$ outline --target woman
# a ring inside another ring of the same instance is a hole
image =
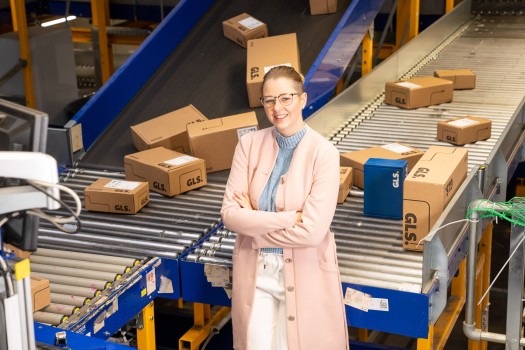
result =
[[[329,228],[335,211],[339,184],[339,153],[332,144],[304,123],[301,110],[305,107],[307,99],[301,75],[291,67],[277,66],[264,76],[261,101],[272,127],[244,135],[237,146],[225,192],[221,213],[225,227],[237,233],[233,257],[232,318],[235,350],[327,349],[331,350],[348,349],[348,341],[341,282],[338,270],[334,237]]]

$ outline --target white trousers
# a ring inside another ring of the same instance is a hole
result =
[[[248,350],[287,350],[286,315],[285,293],[283,263],[283,257],[281,254],[267,253],[260,253],[258,260],[258,270],[253,308],[249,325],[248,334]]]

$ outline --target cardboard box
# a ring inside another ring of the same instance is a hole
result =
[[[132,140],[135,147],[140,151],[157,147],[164,147],[168,149],[174,150],[180,153],[189,153],[190,149],[186,126],[193,123],[207,120],[208,119],[191,104],[187,106],[136,125],[131,126]]]
[[[13,253],[16,257],[23,259],[25,259],[29,258],[32,254],[32,252],[19,249],[19,248],[7,243],[4,243],[4,251]]]
[[[403,216],[403,183],[405,178],[408,173],[408,162],[405,160],[397,160],[377,158],[369,158],[364,166],[364,215],[369,216],[400,220]]]
[[[491,134],[491,127],[492,121],[489,119],[472,116],[465,116],[449,120],[437,122],[437,136],[438,140],[445,141],[457,145],[462,145],[490,138]]]
[[[310,5],[310,11],[311,15],[327,14],[331,13],[335,13],[337,9],[337,0],[311,0],[309,1]]]
[[[354,178],[353,185],[363,189],[364,187],[364,165],[369,158],[378,158],[400,160],[406,160],[408,163],[408,170],[409,172],[425,152],[399,143],[392,143],[361,150],[349,152],[341,155],[340,162],[341,166],[349,166],[353,168]]]
[[[149,183],[149,189],[167,196],[173,196],[207,185],[206,166],[205,161],[200,159],[161,147],[152,149],[128,155],[124,157],[125,176],[126,180],[137,181],[145,181]]]
[[[282,35],[252,40],[248,41],[247,52],[247,63],[246,80],[250,107],[262,107],[260,100],[263,77],[271,68],[281,65],[290,66],[300,72],[300,61],[296,33]]]
[[[188,133],[191,149],[193,156],[206,160],[206,173],[214,172],[231,168],[234,152],[239,139],[243,134],[258,130],[258,122],[255,112],[249,112],[210,120],[200,123],[188,125]]]
[[[223,22],[223,30],[224,36],[235,42],[241,46],[246,48],[247,42],[248,40],[268,37],[268,28],[266,24],[258,20],[246,13],[241,14]]]
[[[50,287],[49,280],[34,276],[30,276],[30,280],[32,299],[32,306],[33,312],[40,310],[48,306],[51,302],[50,297]]]
[[[411,109],[435,105],[452,101],[453,97],[453,83],[449,80],[432,77],[418,77],[405,80],[386,83],[385,88],[385,103],[407,109]]]
[[[408,175],[404,184],[403,211],[403,248],[407,250],[422,251],[424,247],[423,241],[418,245],[421,240],[428,235],[433,226],[448,204],[466,177],[468,169],[468,151],[463,148],[435,146],[431,146]]]
[[[350,192],[351,189],[353,185],[353,169],[350,167],[340,167],[340,183],[337,203],[341,204],[345,202],[346,198]]]
[[[455,70],[437,70],[434,72],[434,76],[440,78],[452,81],[454,90],[467,89],[475,89],[476,76],[473,70],[467,69],[457,69]]]
[[[144,206],[149,202],[149,187],[147,182],[127,181],[105,178],[101,178],[84,189],[84,201],[86,210],[123,214],[135,214]]]

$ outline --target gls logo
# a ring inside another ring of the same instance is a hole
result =
[[[165,192],[166,192],[166,188],[165,188],[164,184],[160,183],[156,181],[153,182],[153,187],[158,190]]]
[[[192,186],[198,184],[202,182],[202,180],[201,176],[198,176],[194,178],[189,178],[187,181],[187,186]]]
[[[417,238],[416,232],[415,234],[412,230],[417,230],[417,217],[412,213],[407,213],[404,218],[404,231],[405,245],[407,245],[411,242],[415,242]]]
[[[451,194],[453,187],[453,179],[451,179],[445,188],[445,192],[446,196],[450,196],[448,195]]]
[[[448,135],[447,134],[446,139],[447,141],[451,141],[455,142],[456,141],[456,137]]]
[[[259,77],[259,68],[257,67],[252,67],[250,70],[250,76],[252,80],[258,77]]]
[[[406,100],[404,98],[396,97],[395,100],[396,103],[405,105],[406,104]]]
[[[119,211],[123,211],[127,212],[130,211],[128,206],[124,205],[118,205],[118,204],[114,206],[115,210]]]
[[[400,179],[400,175],[398,170],[397,172],[396,172],[392,174],[393,178],[392,183],[393,188],[399,188]]]
[[[415,172],[412,177],[415,178],[420,177],[424,177],[428,174],[429,170],[428,168],[418,168]]]

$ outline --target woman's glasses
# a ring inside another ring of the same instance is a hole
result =
[[[277,96],[269,96],[261,97],[260,100],[263,106],[268,108],[271,107],[275,106],[277,99],[279,102],[282,106],[286,106],[290,105],[293,101],[293,96],[296,95],[300,95],[300,93],[284,93]]]

